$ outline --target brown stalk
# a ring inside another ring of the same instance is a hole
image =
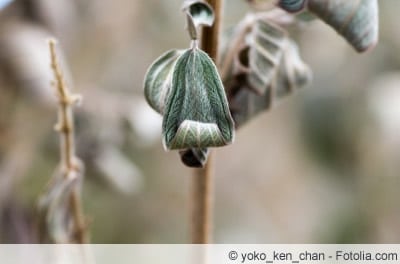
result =
[[[63,75],[58,62],[55,47],[55,40],[49,40],[49,46],[51,58],[51,67],[53,71],[55,79],[54,85],[56,89],[59,102],[58,119],[55,129],[59,132],[61,144],[60,148],[61,160],[61,169],[64,177],[69,180],[76,177],[82,177],[82,168],[75,154],[74,124],[72,106],[79,100],[80,96],[70,93],[64,80]],[[88,243],[87,227],[85,221],[82,208],[80,190],[78,185],[76,185],[69,199],[69,206],[73,219],[73,232],[71,242],[82,243]]]
[[[212,203],[213,199],[212,190],[212,185],[214,177],[214,169],[213,165],[214,153],[210,151],[208,161],[203,169],[195,169],[193,177],[192,189],[193,193],[192,226],[192,243],[197,244],[204,244],[211,243],[212,239],[211,233],[212,227],[212,214],[213,208]],[[215,20],[212,27],[203,27],[202,33],[201,46],[204,51],[212,58],[217,65],[219,39],[223,7],[223,0],[207,0],[208,4],[212,7],[215,13]]]

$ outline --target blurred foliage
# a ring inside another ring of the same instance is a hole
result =
[[[330,96],[329,94],[325,93],[310,97],[305,99],[305,103],[301,112],[301,125],[305,142],[308,146],[314,158],[322,164],[331,168],[339,170],[337,175],[347,176],[344,172],[351,171],[357,164],[357,138],[363,128],[362,126],[365,121],[363,114],[357,109],[357,103],[346,102],[346,98],[341,98],[337,95]]]
[[[16,0],[0,13],[0,242],[37,242],[34,225],[37,200],[59,162],[58,140],[53,128],[56,118],[55,98],[50,85],[51,75],[45,38],[52,35],[58,38],[65,54],[65,63],[70,69],[70,87],[84,96],[82,106],[76,111],[78,155],[86,165],[86,177],[83,190],[85,211],[89,217],[92,241],[96,243],[186,243],[189,235],[190,181],[191,170],[181,164],[175,152],[165,153],[160,142],[161,121],[145,103],[141,87],[147,66],[165,50],[186,47],[190,40],[184,35],[183,15],[179,10],[181,1],[150,0],[146,1]],[[215,198],[215,242],[220,243],[354,243],[400,243],[400,207],[398,193],[400,185],[400,125],[398,112],[386,109],[398,109],[400,96],[388,88],[400,84],[400,79],[388,76],[399,76],[400,65],[398,23],[398,0],[380,1],[380,43],[374,50],[362,55],[357,54],[329,27],[317,20],[306,22],[295,33],[302,57],[314,71],[314,82],[267,113],[262,114],[238,131],[234,145],[217,150]],[[228,0],[226,6],[225,27],[233,26],[244,14],[247,8],[243,0]]]

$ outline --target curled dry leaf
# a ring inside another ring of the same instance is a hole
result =
[[[287,42],[287,37],[285,31],[276,25],[259,20],[255,25],[253,29],[249,51],[249,67],[247,77],[247,81],[251,88],[254,88],[255,92],[261,95],[265,93],[268,85],[272,82],[282,58],[283,50]]]
[[[236,83],[231,88],[231,93],[228,95],[231,107],[232,114],[238,128],[243,125],[248,121],[255,117],[260,112],[270,109],[274,103],[292,93],[298,88],[302,87],[311,81],[311,69],[301,60],[296,44],[289,40],[287,40],[281,61],[279,65],[278,69],[274,78],[267,86],[266,92],[262,95],[258,95],[248,88],[249,83],[246,80],[243,75],[238,75]]]
[[[240,127],[259,113],[264,110],[270,109],[274,102],[293,92],[298,88],[303,86],[311,80],[311,70],[301,59],[296,45],[293,41],[289,39],[285,30],[270,20],[262,17],[255,17],[247,28],[243,28],[244,35],[239,39],[240,43],[236,40],[226,41],[227,46],[223,48],[229,52],[234,52],[234,57],[230,65],[222,65],[222,68],[229,69],[225,75],[224,82],[228,95],[231,112],[235,121],[236,127]],[[233,55],[223,54],[223,61],[230,62],[224,58]],[[236,35],[228,35],[233,39]],[[234,45],[240,47],[235,49]]]

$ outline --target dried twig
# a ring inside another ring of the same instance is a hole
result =
[[[54,40],[50,40],[49,45],[51,57],[51,67],[54,73],[55,79],[54,85],[56,89],[59,102],[58,119],[55,129],[59,132],[61,144],[60,150],[61,154],[61,172],[64,179],[69,181],[74,180],[80,181],[83,179],[74,179],[83,176],[82,172],[83,168],[80,161],[75,155],[74,128],[72,106],[79,101],[81,97],[78,95],[73,94],[68,90],[61,70],[57,59]],[[79,185],[75,184],[68,201],[73,224],[71,240],[68,242],[87,243],[88,241],[87,228],[82,208]]]

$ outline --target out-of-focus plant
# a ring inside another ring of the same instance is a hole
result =
[[[359,52],[363,52],[375,46],[378,39],[378,0],[281,0],[277,1],[259,0],[246,0],[253,9],[249,14],[225,35],[218,63],[219,73],[206,55],[198,48],[197,41],[198,36],[197,27],[202,24],[208,26],[212,24],[213,16],[218,23],[222,19],[220,10],[222,1],[210,1],[192,0],[185,0],[182,8],[187,16],[187,28],[192,41],[192,48],[186,51],[174,50],[166,53],[156,60],[147,72],[145,79],[145,95],[150,106],[163,116],[163,141],[166,149],[180,149],[181,159],[189,167],[202,167],[207,164],[208,148],[223,146],[233,141],[232,116],[237,129],[262,111],[270,109],[276,101],[310,82],[311,78],[311,70],[302,60],[295,42],[290,37],[290,27],[306,24],[309,19],[314,16],[325,22],[333,28]],[[204,29],[202,48],[208,51],[218,49],[218,41],[203,41],[213,33],[219,32],[211,29]],[[227,102],[222,92],[221,79],[229,103],[230,115],[227,110]],[[215,17],[212,9],[216,7]]]
[[[81,188],[83,177],[84,167],[82,162],[76,157],[75,152],[74,124],[72,106],[81,100],[80,96],[71,93],[67,87],[56,56],[55,41],[50,39],[49,43],[51,59],[51,67],[54,73],[55,80],[53,84],[55,86],[59,104],[58,121],[55,128],[60,134],[60,138],[61,144],[60,148],[61,160],[59,167],[56,171],[46,191],[39,200],[40,226],[41,242],[68,243],[87,243],[88,241],[86,222],[82,209],[81,200]]]
[[[77,50],[82,49],[80,45],[76,46],[76,34],[81,34],[82,29],[76,25],[83,10],[78,8],[79,2],[64,0],[13,0],[0,11],[0,128],[0,214],[7,215],[8,208],[23,202],[18,202],[20,194],[19,186],[38,174],[35,170],[41,167],[40,159],[44,158],[42,171],[53,167],[55,160],[51,158],[57,150],[56,140],[49,136],[52,123],[52,116],[57,106],[57,99],[54,95],[54,90],[49,84],[53,77],[53,73],[49,67],[50,61],[46,39],[54,35],[63,42],[63,49],[58,48],[57,56],[66,83],[70,83],[70,73],[65,61]],[[76,152],[85,164],[85,168],[93,182],[99,182],[110,187],[123,194],[131,194],[139,191],[142,185],[142,172],[123,149],[123,140],[127,129],[127,125],[135,112],[135,120],[131,121],[133,128],[141,126],[136,117],[138,108],[145,103],[142,97],[137,96],[139,103],[132,105],[132,96],[124,96],[114,91],[107,91],[100,82],[93,86],[97,89],[87,89],[87,83],[78,88],[92,99],[75,111]],[[7,227],[0,216],[1,241],[23,242],[28,240],[18,232],[11,233],[21,227],[17,224]],[[38,189],[44,177],[35,180],[36,185],[29,189],[28,193],[37,195]],[[25,209],[26,218],[33,217],[31,207],[33,202],[30,198]],[[36,232],[33,232],[28,241],[37,242]],[[9,212],[19,212],[17,208]],[[72,63],[76,64],[72,55]],[[10,232],[4,233],[5,228]],[[103,106],[100,110],[98,104]]]

